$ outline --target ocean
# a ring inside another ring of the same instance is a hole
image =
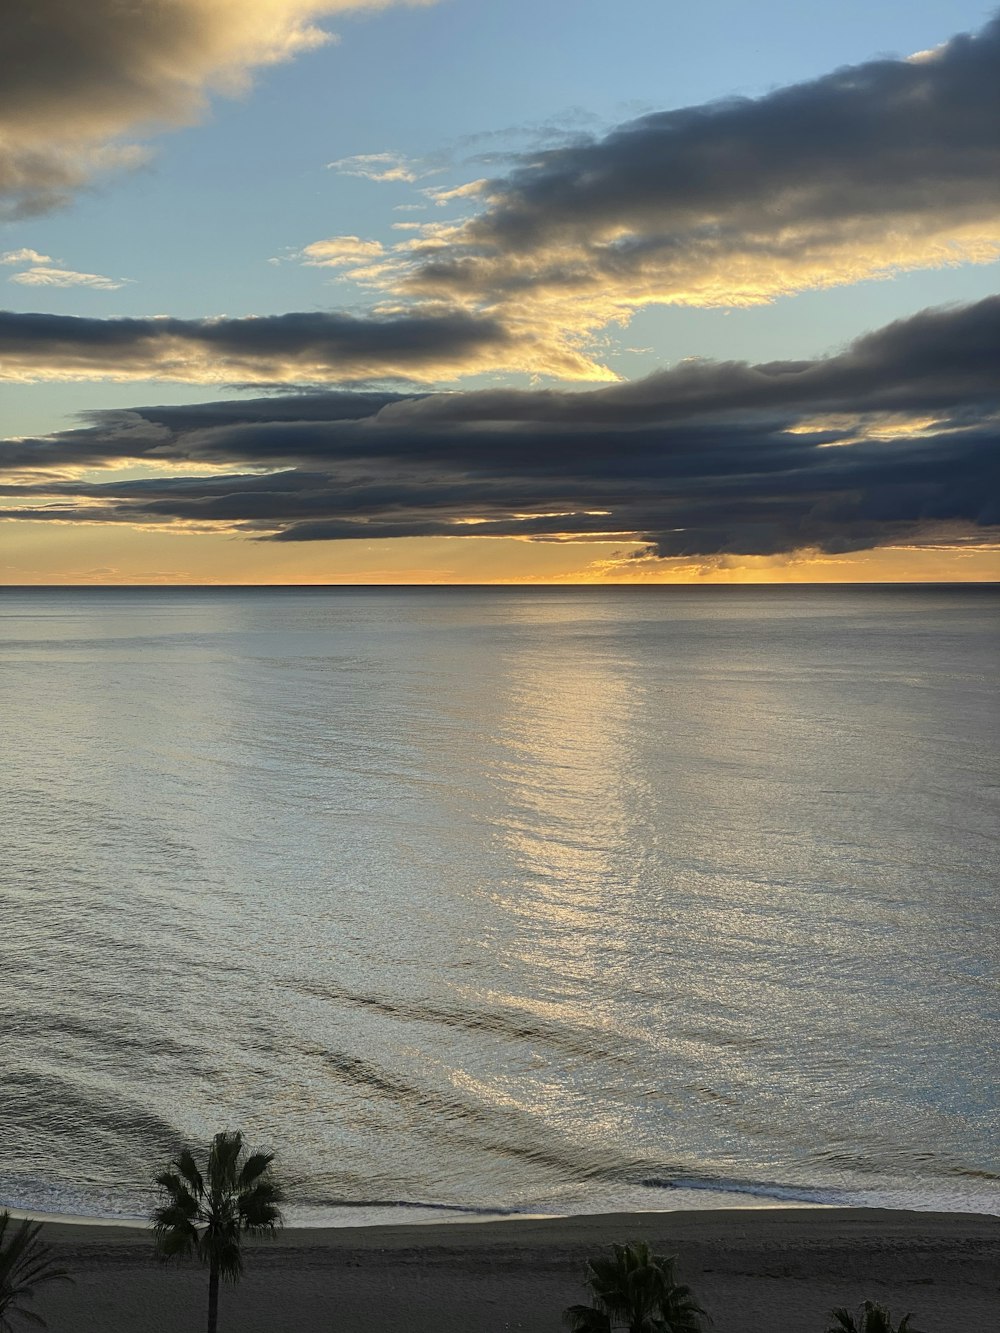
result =
[[[149,1212],[155,1176],[177,1146],[235,1127],[274,1152],[299,1224],[823,1202],[1000,1213],[998,910],[1000,589],[967,587],[296,589],[8,589],[0,593],[0,1006],[3,1017],[0,1204],[47,1214],[132,1218]]]

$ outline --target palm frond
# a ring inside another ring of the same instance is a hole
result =
[[[174,1163],[178,1173],[183,1177],[192,1191],[195,1198],[200,1199],[205,1193],[203,1178],[191,1150],[184,1147],[179,1153]]]
[[[22,1320],[37,1327],[46,1328],[47,1324],[45,1320],[37,1311],[26,1308],[22,1306],[17,1311],[18,1317]],[[4,1320],[3,1328],[14,1328],[8,1321]]]
[[[705,1313],[693,1298],[690,1288],[676,1283],[674,1272],[675,1257],[656,1255],[645,1241],[613,1246],[611,1255],[595,1257],[588,1262],[584,1281],[594,1297],[592,1306],[571,1306],[563,1317],[579,1333],[623,1327],[634,1333],[699,1333]]]
[[[238,1181],[238,1188],[242,1191],[249,1189],[267,1169],[274,1160],[274,1154],[258,1151],[247,1156],[240,1171]]]
[[[859,1308],[856,1315],[851,1313],[845,1306],[830,1310],[830,1317],[836,1321],[825,1333],[920,1333],[910,1325],[912,1314],[904,1316],[897,1327],[894,1327],[890,1310],[877,1302],[865,1299]]]
[[[16,1313],[24,1319],[44,1327],[46,1322],[37,1312],[26,1308],[26,1304],[34,1300],[37,1288],[47,1283],[72,1281],[67,1272],[55,1263],[49,1246],[40,1241],[41,1224],[24,1218],[8,1238],[10,1215],[6,1209],[0,1213],[0,1329],[10,1329],[9,1315]]]
[[[890,1312],[884,1307],[874,1302],[866,1301],[864,1305],[864,1323],[865,1333],[892,1333],[890,1318]]]
[[[836,1321],[835,1325],[825,1331],[827,1333],[858,1333],[854,1318],[850,1311],[845,1307],[837,1307],[830,1311],[830,1317]]]
[[[564,1309],[562,1320],[573,1333],[610,1333],[611,1327],[610,1317],[606,1313],[598,1310],[591,1306],[577,1304]]]
[[[711,1324],[712,1320],[705,1310],[696,1302],[689,1285],[672,1285],[664,1294],[660,1302],[660,1313],[669,1333],[699,1333],[704,1322]]]
[[[156,1183],[169,1198],[170,1204],[186,1217],[192,1218],[196,1216],[200,1205],[199,1201],[201,1196],[193,1192],[179,1173],[172,1171],[165,1171],[156,1177]]]
[[[193,1227],[198,1214],[197,1207],[193,1211],[185,1204],[170,1198],[154,1210],[151,1216],[154,1228],[181,1227],[187,1225]]]
[[[239,1235],[226,1238],[215,1250],[215,1258],[219,1273],[224,1280],[234,1283],[238,1281],[243,1272],[243,1263]]]
[[[153,1214],[154,1247],[162,1258],[185,1257],[197,1252],[199,1240],[199,1231],[192,1221],[185,1216],[173,1214],[169,1206]]]
[[[242,1194],[237,1201],[237,1209],[243,1228],[251,1232],[272,1230],[283,1221],[279,1205],[283,1198],[283,1193],[277,1183],[269,1180],[260,1180],[252,1189]]]
[[[209,1155],[207,1172],[210,1184],[210,1190],[213,1195],[228,1194],[238,1188],[239,1173],[237,1167],[239,1157],[244,1148],[244,1141],[241,1131],[223,1131],[215,1135]]]

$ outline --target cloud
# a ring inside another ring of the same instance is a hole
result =
[[[454,187],[430,187],[423,192],[439,207],[444,207],[458,200],[477,197],[485,194],[489,186],[489,181],[483,177]]]
[[[15,250],[8,251],[0,255],[0,263],[10,266],[26,264],[41,265],[50,264],[54,262],[50,256],[42,254],[30,248],[23,248]]]
[[[60,206],[97,174],[137,164],[147,156],[141,147],[120,142],[122,136],[193,123],[204,114],[208,96],[215,91],[233,95],[245,89],[253,68],[284,61],[331,39],[313,20],[354,8],[382,8],[393,0],[227,0],[168,0],[123,4],[116,0],[34,0],[29,4],[4,6],[0,20],[0,216],[26,216]]]
[[[69,287],[82,286],[93,289],[106,290],[115,290],[125,285],[125,279],[113,279],[102,275],[79,272],[66,269],[40,265],[35,265],[26,270],[11,276],[8,281],[27,286]]]
[[[384,254],[384,248],[379,241],[366,241],[354,235],[346,235],[313,242],[296,252],[296,256],[305,266],[339,268],[375,258]]]
[[[0,254],[0,264],[8,266],[29,266],[22,272],[10,275],[8,280],[13,283],[27,286],[68,287],[80,286],[102,290],[117,290],[129,280],[109,278],[103,275],[74,271],[61,266],[62,262],[29,248],[21,248]]]
[[[505,389],[453,394],[321,393],[98,414],[76,431],[0,444],[0,489],[8,498],[0,518],[194,527],[280,542],[431,536],[632,543],[657,556],[775,555],[802,550],[837,552],[891,545],[984,545],[1000,538],[1000,296],[973,305],[926,312],[864,336],[836,357],[757,364],[690,362],[639,381],[585,392]],[[161,475],[83,481],[81,471],[125,465],[155,467]]]
[[[381,183],[403,182],[412,183],[432,173],[420,163],[393,152],[385,152],[373,154],[361,154],[343,158],[327,164],[328,169],[335,170],[338,174],[362,178]]]
[[[410,244],[406,269],[386,277],[395,292],[490,311],[536,346],[543,343],[583,352],[596,331],[649,305],[749,306],[790,294],[961,262],[987,262],[1000,256],[1000,17],[974,36],[962,35],[915,60],[875,60],[751,100],[739,99],[653,114],[624,124],[605,136],[522,155],[504,176],[437,193],[439,202],[480,203],[479,212],[450,226],[434,224]]]
[[[197,382],[338,380],[344,382],[391,378],[420,381],[440,379],[475,365],[490,366],[509,335],[494,319],[473,313],[408,310],[400,313],[362,317],[318,312],[255,317],[186,320],[167,317],[102,319],[33,313],[0,312],[0,380],[93,379],[131,380],[156,378]]]

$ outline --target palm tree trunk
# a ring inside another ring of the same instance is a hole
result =
[[[213,1261],[210,1266],[208,1318],[208,1333],[217,1333],[218,1316],[219,1272],[217,1263]]]

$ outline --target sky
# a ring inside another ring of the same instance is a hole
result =
[[[0,584],[830,582],[1000,579],[1000,11],[960,0],[827,6],[709,0],[691,7],[660,0],[424,0],[357,5],[338,0],[36,0],[0,14]]]

